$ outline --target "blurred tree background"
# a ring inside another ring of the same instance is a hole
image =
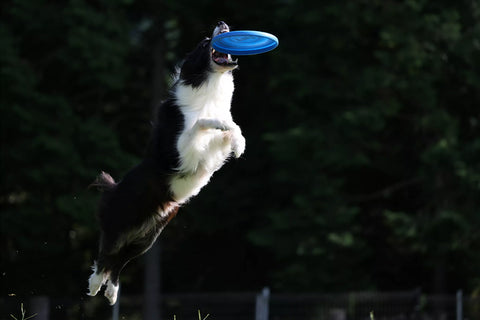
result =
[[[86,188],[102,169],[119,179],[141,158],[148,138],[152,108],[166,95],[175,66],[222,19],[237,29],[263,30],[277,35],[281,45],[272,53],[240,58],[232,110],[247,139],[247,151],[239,161],[230,161],[195,199],[185,206],[160,237],[162,248],[162,290],[170,292],[256,290],[267,284],[277,291],[403,290],[421,286],[426,292],[450,292],[461,287],[468,292],[480,287],[480,89],[480,1],[410,0],[387,1],[365,0],[324,2],[308,0],[223,1],[138,0],[60,1],[7,0],[0,5],[1,118],[0,261],[1,294],[83,296],[99,238],[94,212],[99,194]],[[124,292],[141,293],[143,260],[138,259],[128,265],[123,275]]]

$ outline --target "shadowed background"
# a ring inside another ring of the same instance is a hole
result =
[[[85,295],[89,270],[97,248],[98,229],[94,213],[99,193],[86,188],[102,169],[118,180],[139,161],[147,144],[152,108],[166,96],[176,64],[222,19],[236,29],[262,30],[277,35],[280,46],[268,54],[240,57],[231,112],[247,138],[246,154],[218,171],[198,196],[183,208],[161,235],[161,291],[172,292],[228,291],[257,290],[267,285],[277,292],[341,292],[353,290],[403,290],[421,287],[425,292],[447,293],[462,287],[468,295],[480,289],[480,196],[480,1],[340,1],[330,2],[289,0],[243,1],[75,1],[57,2],[19,0],[2,2],[0,18],[1,109],[0,264],[1,297],[49,295],[77,298]],[[144,258],[131,261],[122,275],[122,291],[134,294],[143,292]]]

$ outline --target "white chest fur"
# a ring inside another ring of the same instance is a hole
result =
[[[203,85],[197,88],[180,84],[176,88],[177,102],[184,116],[184,129],[178,138],[177,147],[180,157],[180,164],[178,168],[178,173],[173,176],[170,184],[175,200],[181,204],[199,192],[201,188],[207,184],[213,173],[221,167],[232,151],[231,140],[231,132],[200,126],[198,120],[209,119],[223,123],[233,123],[230,108],[234,88],[232,75],[228,73],[213,73]]]

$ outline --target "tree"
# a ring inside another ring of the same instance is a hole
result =
[[[280,94],[274,102],[277,112],[283,114],[288,129],[264,135],[270,144],[270,157],[275,160],[271,175],[279,194],[263,227],[250,234],[251,240],[273,252],[280,267],[272,278],[279,288],[337,290],[373,288],[384,289],[410,288],[419,285],[435,291],[452,290],[459,286],[474,288],[473,273],[461,260],[477,265],[478,259],[471,256],[478,246],[478,187],[478,119],[474,105],[478,103],[476,64],[474,44],[478,36],[477,4],[464,2],[455,4],[424,1],[384,2],[348,1],[332,4],[294,2],[276,11],[276,21],[290,20],[289,33],[280,38],[283,54],[279,55],[275,65],[283,71],[273,84],[275,92],[290,92],[289,99]],[[423,279],[433,273],[430,281]]]
[[[107,168],[115,173],[121,172],[133,164],[134,158],[121,147],[109,122],[114,124],[114,119],[109,118],[108,112],[122,105],[120,93],[124,87],[125,75],[123,66],[128,50],[128,42],[121,43],[120,39],[127,40],[122,12],[114,11],[121,6],[106,2],[99,4],[112,10],[102,11],[77,0],[67,5],[38,3],[29,1],[15,1],[2,4],[2,24],[0,30],[1,59],[2,71],[0,75],[2,84],[1,107],[2,149],[1,156],[2,182],[0,195],[2,212],[1,223],[1,249],[2,291],[21,295],[66,293],[77,294],[79,288],[83,288],[84,279],[78,276],[73,283],[71,273],[86,275],[95,245],[96,232],[94,211],[97,195],[86,190],[100,170]]]

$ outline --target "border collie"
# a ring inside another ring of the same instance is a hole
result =
[[[99,204],[98,215],[101,229],[100,246],[97,260],[92,267],[93,273],[89,279],[89,295],[95,296],[104,284],[108,285],[104,293],[111,305],[115,304],[119,285],[119,274],[126,264],[132,259],[146,252],[153,244],[163,229],[176,214],[180,206],[198,193],[209,181],[213,173],[219,169],[232,153],[237,159],[243,154],[245,147],[245,140],[238,125],[234,123],[230,111],[234,87],[232,71],[237,67],[237,60],[233,60],[230,55],[215,51],[210,44],[212,39],[206,38],[187,56],[177,75],[177,79],[171,90],[170,97],[160,105],[156,112],[152,133],[146,155],[141,163],[128,172],[120,182],[116,183],[109,174],[102,172],[92,184],[104,191]],[[218,23],[213,32],[212,37],[230,30],[228,25],[222,21]]]

